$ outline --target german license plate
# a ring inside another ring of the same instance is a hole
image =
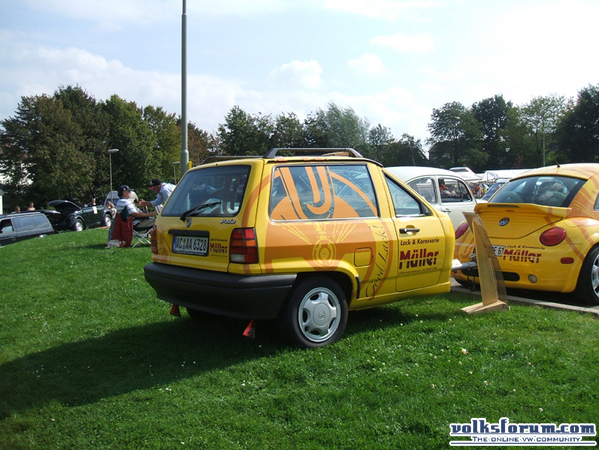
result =
[[[208,253],[208,237],[180,236],[174,236],[173,241],[173,253],[182,254],[196,255],[201,256],[206,256]]]
[[[505,246],[500,246],[495,245],[491,246],[493,247],[494,254],[499,257],[503,255],[505,248]]]

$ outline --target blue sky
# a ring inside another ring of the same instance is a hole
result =
[[[524,105],[535,97],[555,94],[573,98],[585,86],[599,84],[599,0],[226,0],[187,0],[188,48],[188,120],[206,131],[215,132],[227,113],[235,105],[252,114],[296,113],[301,119],[332,102],[343,108],[350,107],[362,118],[389,128],[397,139],[405,132],[425,142],[432,110],[454,101],[467,105],[500,94],[517,105]],[[115,94],[140,106],[161,106],[169,113],[181,114],[181,0],[0,0],[0,121],[13,115],[22,96],[52,94],[59,86],[79,85],[99,101]]]

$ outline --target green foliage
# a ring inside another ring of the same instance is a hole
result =
[[[428,143],[432,145],[429,156],[435,165],[441,167],[472,166],[473,170],[480,170],[486,161],[486,155],[479,150],[483,138],[481,124],[476,119],[472,111],[468,109],[458,102],[446,103],[441,109],[434,109],[431,117],[432,121],[428,127],[431,137]]]
[[[562,116],[559,127],[560,156],[568,161],[575,162],[599,162],[599,85],[586,87],[580,91],[575,104]],[[558,162],[563,164],[563,161],[552,161],[552,163]]]
[[[254,115],[248,113],[244,111],[238,106],[234,106],[230,111],[225,118],[225,123],[219,126],[218,132],[222,149],[225,154],[239,156],[262,155],[270,149],[270,139],[273,132],[273,124],[270,116]]]
[[[416,140],[411,136],[405,133],[400,140],[390,142],[386,146],[382,146],[378,152],[379,157],[378,160],[385,166],[428,166],[429,162],[424,153],[422,147],[420,140]]]
[[[107,230],[95,229],[20,242],[0,249],[4,269],[0,276],[0,448],[20,450],[209,448],[214,449],[448,449],[450,424],[482,417],[493,423],[506,416],[513,423],[597,423],[599,339],[596,315],[512,304],[510,311],[473,315],[464,314],[461,308],[481,301],[477,296],[457,292],[351,313],[345,335],[337,344],[317,350],[300,350],[284,346],[273,322],[257,321],[255,340],[242,337],[247,321],[207,316],[201,320],[169,316],[170,305],[158,299],[143,277],[143,266],[150,261],[149,247],[106,249]]]
[[[526,105],[522,108],[520,108],[522,121],[528,126],[528,134],[533,143],[529,148],[532,157],[528,159],[528,164],[524,167],[546,166],[546,161],[554,159],[553,154],[557,145],[556,134],[559,118],[564,113],[566,100],[561,96],[552,95],[544,97],[535,97]]]
[[[485,99],[472,105],[471,109],[474,116],[479,123],[482,131],[482,150],[487,156],[486,164],[490,167],[497,168],[510,167],[509,147],[505,146],[505,141],[501,139],[502,132],[507,128],[509,121],[509,117],[508,113],[513,106],[511,102],[506,102],[502,95],[495,95],[494,97]]]
[[[8,182],[3,188],[8,194],[7,198],[18,204],[33,201],[40,206],[50,200],[64,198],[84,203],[95,197],[102,198],[109,191],[109,157],[107,150],[112,147],[120,150],[112,156],[114,189],[120,184],[126,183],[135,189],[145,191],[148,181],[152,178],[171,179],[173,172],[172,162],[178,160],[180,155],[180,128],[174,115],[150,106],[142,110],[134,102],[126,102],[115,95],[105,102],[98,102],[79,87],[60,87],[52,96],[43,95],[22,98],[15,115],[3,121],[0,133],[0,167],[6,175]]]
[[[188,150],[192,164],[198,164],[211,155],[262,155],[272,147],[352,147],[367,157],[389,165],[431,165],[441,167],[468,166],[478,173],[490,169],[525,168],[557,163],[599,161],[599,86],[590,86],[580,91],[575,102],[556,95],[533,98],[528,104],[518,107],[498,95],[476,102],[469,108],[456,101],[433,110],[428,128],[430,133],[428,159],[420,141],[405,133],[397,140],[382,123],[371,128],[367,119],[359,117],[351,107],[342,108],[333,103],[311,113],[302,121],[293,113],[282,113],[276,116],[249,113],[236,106],[231,109],[216,133],[208,133],[188,123]],[[0,123],[0,170],[6,178],[4,204],[8,207],[33,201],[40,206],[52,199],[65,198],[84,203],[94,197],[101,198],[109,191],[109,149],[118,148],[120,152],[112,154],[113,188],[124,183],[144,193],[149,179],[158,178],[168,181],[178,178],[181,146],[181,119],[155,106],[140,107],[115,95],[106,101],[98,102],[80,87],[67,86],[59,88],[52,96],[44,95],[22,98],[13,116]]]

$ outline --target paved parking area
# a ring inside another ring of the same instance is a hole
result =
[[[563,294],[558,294],[542,292],[516,292],[508,291],[508,304],[510,302],[533,305],[551,308],[590,313],[599,315],[599,305],[595,306],[588,306],[571,304],[571,295]],[[479,290],[473,291],[462,286],[454,280],[452,280],[452,291],[456,292],[467,293],[480,297],[481,294]]]

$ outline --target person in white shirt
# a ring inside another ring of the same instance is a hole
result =
[[[117,215],[121,213],[126,208],[130,216],[137,221],[135,226],[143,226],[151,224],[152,222],[151,218],[156,216],[157,212],[155,211],[147,213],[141,211],[136,207],[131,198],[132,190],[126,185],[120,185],[117,190],[119,198],[115,206]],[[114,220],[109,230],[109,235],[108,240],[111,241],[115,222]]]
[[[158,208],[162,206],[167,200],[175,188],[175,185],[168,183],[164,183],[159,179],[153,179],[149,184],[148,189],[156,193],[156,199],[152,201],[146,201],[142,200],[139,204],[143,207],[151,207]]]

